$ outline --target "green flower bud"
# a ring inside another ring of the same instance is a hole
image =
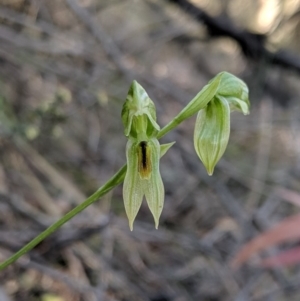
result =
[[[125,129],[125,136],[130,136],[137,139],[138,134],[142,132],[148,137],[153,137],[157,134],[160,129],[159,125],[156,122],[156,113],[155,106],[153,102],[149,97],[147,93],[141,85],[137,81],[133,81],[129,89],[126,100],[123,106],[122,113],[122,121],[124,125]]]
[[[203,163],[209,175],[212,175],[216,164],[223,154],[228,143],[230,131],[230,108],[225,98],[216,96],[208,104],[205,108],[199,111],[196,122],[194,133],[194,147],[200,159]]]
[[[157,229],[159,222],[159,218],[163,209],[164,197],[164,188],[161,176],[159,170],[159,162],[161,154],[161,148],[157,139],[153,138],[144,141],[140,141],[133,139],[128,140],[126,149],[127,165],[127,170],[123,187],[123,195],[125,208],[129,221],[129,226],[132,231],[133,227],[133,223],[141,205],[144,195],[155,221],[155,226]]]
[[[200,110],[197,117],[194,133],[194,143],[195,149],[199,157],[205,166],[209,175],[212,175],[215,166],[222,156],[227,146],[230,133],[230,111],[240,111],[245,115],[249,114],[250,103],[248,97],[248,87],[243,81],[231,74],[226,72],[221,72],[213,79],[209,83],[199,94],[208,96],[206,100],[206,107]],[[205,103],[204,98],[202,97],[201,104]],[[211,93],[204,93],[205,91],[209,91]]]

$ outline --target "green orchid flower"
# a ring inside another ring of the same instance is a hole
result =
[[[160,129],[156,121],[156,114],[155,105],[146,92],[136,81],[133,81],[124,104],[122,112],[122,119],[125,129],[125,134],[128,138],[126,149],[127,166],[127,170],[124,181],[123,190],[123,194],[125,209],[129,222],[129,226],[132,231],[133,223],[140,208],[144,195],[148,204],[150,210],[154,218],[156,228],[158,228],[159,220],[163,207],[164,199],[164,187],[159,169],[160,157],[170,148],[172,144],[160,146],[158,139],[156,137]]]

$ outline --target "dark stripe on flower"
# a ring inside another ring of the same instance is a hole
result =
[[[147,179],[150,177],[151,171],[151,170],[150,149],[146,141],[142,141],[139,143],[138,150],[139,169],[139,172],[142,179]]]

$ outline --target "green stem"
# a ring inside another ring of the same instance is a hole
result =
[[[178,113],[169,123],[160,130],[157,136],[157,139],[159,139],[176,127],[185,120],[189,118],[197,112],[198,112],[198,110],[193,108],[192,110],[189,106],[186,106],[183,110]],[[195,96],[194,100],[193,98],[190,103],[193,104],[193,103],[196,98]]]
[[[157,136],[157,139],[159,139],[163,137],[163,136],[169,132],[174,128],[180,124],[183,120],[180,115],[182,114],[180,112],[176,117],[171,120],[166,126],[161,129]]]

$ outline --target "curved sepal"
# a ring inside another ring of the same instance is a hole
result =
[[[221,72],[221,78],[220,83],[217,94],[226,98],[231,109],[231,111],[241,111],[245,116],[249,114],[250,107],[249,96],[249,91],[247,86],[242,80],[231,74],[226,72]]]
[[[133,81],[129,89],[121,114],[123,123],[125,130],[124,132],[127,137],[129,136],[136,137],[137,132],[145,132],[149,138],[156,135],[160,129],[159,125],[156,122],[156,111],[155,106],[153,102],[149,97],[147,93],[141,85],[137,81]]]

